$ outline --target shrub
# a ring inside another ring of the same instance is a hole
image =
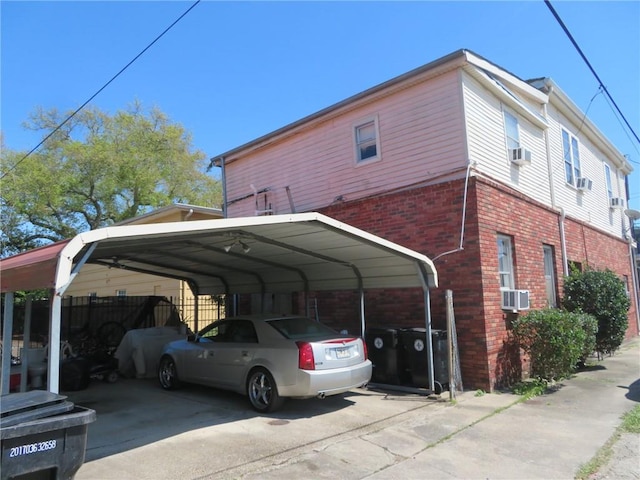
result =
[[[552,380],[567,377],[574,371],[578,362],[584,354],[587,343],[588,332],[585,328],[585,322],[589,322],[583,315],[554,309],[532,311],[514,321],[513,326],[513,333],[521,348],[529,355],[531,364],[531,375],[539,379]]]
[[[596,338],[598,330],[598,321],[594,316],[586,313],[579,312],[575,312],[582,327],[586,335],[579,363],[584,366],[586,360],[592,353],[596,351]]]
[[[627,314],[630,307],[630,301],[623,282],[610,270],[599,271],[590,269],[583,272],[575,271],[565,278],[563,305],[566,310],[587,313],[592,315],[597,319],[598,325],[595,350],[600,354],[610,354],[616,351],[623,342],[628,325],[628,319]]]

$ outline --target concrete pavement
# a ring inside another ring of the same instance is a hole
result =
[[[424,412],[411,412],[398,422],[379,430],[325,444],[259,469],[235,472],[234,478],[251,479],[289,478],[394,479],[573,479],[581,466],[590,461],[619,425],[621,416],[640,402],[640,339],[625,344],[615,356],[606,358],[596,367],[561,383],[554,392],[520,403],[513,394],[490,394],[478,396],[473,391],[459,395],[458,404]],[[640,479],[640,436],[632,434],[625,445],[626,450],[618,453],[624,458],[613,458],[610,465],[604,467],[617,479]]]
[[[368,391],[341,398],[295,402],[285,405],[282,413],[259,417],[249,412],[234,394],[215,394],[222,397],[222,405],[214,408],[204,405],[209,393],[191,390],[180,392],[180,406],[199,405],[195,414],[184,412],[187,428],[168,421],[164,427],[174,430],[141,432],[144,421],[131,419],[131,425],[115,424],[127,419],[127,412],[110,414],[97,408],[99,425],[89,427],[88,458],[75,479],[133,478],[230,479],[323,478],[338,479],[416,479],[435,478],[476,479],[573,479],[579,468],[590,460],[615,431],[621,416],[640,402],[640,339],[636,338],[622,346],[615,356],[606,358],[595,367],[561,383],[556,391],[524,402],[510,393],[479,394],[471,391],[459,395],[456,404],[449,404],[447,391],[439,401],[407,395]],[[619,462],[616,458],[608,468],[612,478],[640,479],[640,436],[634,435],[626,445]],[[109,447],[111,441],[123,437],[121,446]],[[150,399],[149,410],[158,408]],[[80,391],[77,404],[84,405]]]

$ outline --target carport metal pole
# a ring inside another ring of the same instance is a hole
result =
[[[435,391],[434,372],[434,367],[433,365],[434,361],[432,341],[431,324],[430,291],[428,287],[424,287],[425,318],[426,328],[426,341],[428,360],[428,373],[429,389],[433,392]]]
[[[28,366],[29,360],[27,352],[31,344],[31,332],[32,310],[32,296],[28,295],[26,299],[25,307],[23,333],[23,355],[21,355],[21,373],[20,392],[27,392],[27,387]]]
[[[365,305],[364,292],[363,283],[361,278],[359,278],[359,282],[360,304],[361,327],[361,336],[364,341],[365,337],[365,331],[366,327],[365,322]]]
[[[3,325],[2,356],[2,379],[0,391],[1,395],[5,395],[9,393],[10,387],[11,356],[12,352],[13,322],[14,292],[6,292],[5,295]]]

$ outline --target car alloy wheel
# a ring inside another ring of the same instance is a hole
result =
[[[279,396],[275,382],[272,376],[267,370],[260,368],[252,372],[247,383],[247,393],[253,408],[258,412],[265,413],[274,411],[281,406],[284,400]]]
[[[170,356],[166,356],[161,359],[160,364],[158,371],[158,376],[161,386],[165,389],[169,390],[177,388],[179,386],[179,382],[178,378],[177,371],[174,360]]]

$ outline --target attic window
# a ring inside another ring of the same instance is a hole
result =
[[[378,159],[380,154],[377,116],[357,124],[354,127],[354,136],[357,162],[369,161]]]

